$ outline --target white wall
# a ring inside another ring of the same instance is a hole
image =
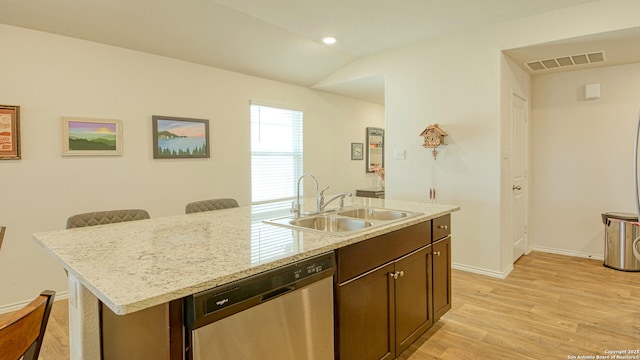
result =
[[[401,49],[390,51],[355,61],[318,84],[326,85],[372,74],[385,74],[387,131],[386,194],[388,198],[428,201],[427,179],[431,170],[428,160],[429,152],[422,147],[418,135],[428,124],[437,123],[449,134],[450,144],[441,148],[435,167],[440,202],[461,205],[461,211],[452,215],[453,261],[458,267],[498,276],[506,276],[512,264],[510,227],[506,224],[508,211],[502,211],[510,202],[511,184],[506,179],[511,169],[501,159],[507,137],[504,132],[511,128],[504,123],[510,122],[510,112],[505,110],[502,102],[509,97],[513,88],[528,88],[526,77],[518,73],[509,74],[512,68],[500,53],[504,50],[586,35],[640,26],[640,2],[633,0],[603,0],[435,39]],[[406,160],[392,160],[393,149],[406,149]]]
[[[330,194],[373,185],[375,175],[365,173],[364,161],[350,161],[350,142],[364,142],[366,126],[384,127],[384,108],[379,105],[175,60],[45,33],[0,25],[0,42],[6,50],[0,57],[0,104],[21,106],[22,160],[0,162],[0,223],[9,227],[0,254],[0,310],[30,299],[46,287],[61,292],[66,291],[66,279],[63,270],[36,245],[32,238],[34,232],[64,228],[66,218],[74,213],[121,208],[145,208],[154,217],[181,214],[187,202],[208,198],[234,197],[243,205],[250,204],[250,181],[249,100],[260,100],[304,109],[305,120],[305,171],[314,173],[323,185],[331,185]],[[211,159],[152,160],[151,115],[179,116],[210,119]],[[124,155],[116,157],[61,157],[61,115],[123,120],[124,140]]]
[[[633,151],[636,128],[640,111],[640,64],[624,65],[533,77],[532,120],[532,167],[531,190],[532,208],[530,240],[534,247],[549,251],[602,258],[603,254],[604,226],[601,220],[601,213],[615,211],[635,213],[633,162]],[[590,83],[599,83],[601,87],[601,99],[584,100],[584,86]]]

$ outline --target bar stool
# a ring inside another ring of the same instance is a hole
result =
[[[185,213],[187,214],[200,212],[204,212],[223,209],[234,208],[239,207],[238,203],[235,199],[229,198],[223,198],[217,199],[204,200],[190,203],[186,205],[185,209]]]
[[[136,209],[125,209],[121,210],[116,210],[92,212],[74,215],[68,218],[66,225],[67,229],[82,227],[99,225],[146,219],[150,219],[150,215],[146,210]]]

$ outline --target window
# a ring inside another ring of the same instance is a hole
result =
[[[296,196],[296,183],[303,170],[303,115],[302,111],[251,104],[251,169],[252,191],[252,205],[257,205],[265,211],[290,208],[292,199]]]
[[[292,241],[291,230],[274,226],[266,226],[260,221],[282,214],[282,210],[290,209],[292,201],[296,195],[297,180],[302,173],[303,167],[303,115],[301,111],[251,104],[251,167],[252,201],[252,236],[251,263],[255,265],[278,259],[294,252],[296,241]]]

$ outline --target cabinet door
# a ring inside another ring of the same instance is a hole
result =
[[[393,295],[394,279],[389,275],[394,272],[393,262],[385,265],[337,286],[336,297],[336,337],[338,353],[336,357],[341,360],[366,360],[393,359],[395,355],[395,344],[392,337],[394,332]]]
[[[451,236],[444,239],[433,243],[433,291],[434,317],[436,321],[450,309],[451,309]]]
[[[433,323],[431,299],[432,286],[431,271],[431,246],[426,246],[400,259],[395,262],[395,272],[398,276],[395,283],[396,343],[396,350],[398,355],[430,327]]]

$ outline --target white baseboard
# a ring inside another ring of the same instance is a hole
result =
[[[454,263],[453,263],[451,268],[459,270],[488,276],[503,279],[507,278],[513,269],[513,264],[509,265],[504,272],[500,272],[472,266]],[[567,250],[535,246],[527,249],[526,255],[532,251],[536,251],[568,256],[592,259],[604,261],[603,255],[599,255]]]
[[[586,253],[575,251],[559,249],[544,247],[534,246],[532,249],[533,251],[537,251],[556,254],[561,255],[576,257],[593,259],[598,260],[604,261],[604,255]]]
[[[508,276],[513,269],[513,265],[509,265],[509,267],[503,272],[499,272],[485,269],[461,264],[453,263],[451,268],[455,269],[468,272],[497,278],[504,279]]]
[[[32,301],[34,299],[29,299],[22,302],[0,306],[0,314],[8,313],[16,311],[21,309]],[[54,301],[63,300],[68,298],[68,291],[63,291],[65,292],[56,292]]]

